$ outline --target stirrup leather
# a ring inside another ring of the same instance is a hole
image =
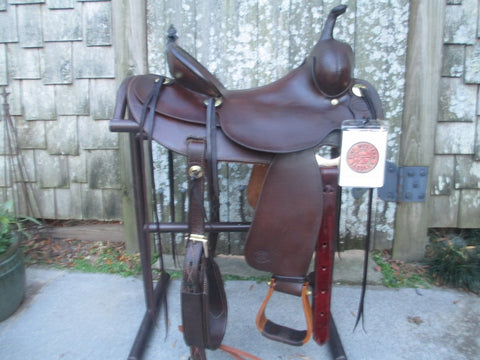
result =
[[[307,330],[296,330],[273,322],[266,317],[265,312],[268,303],[275,289],[275,284],[276,280],[273,277],[269,283],[270,287],[268,292],[257,314],[256,321],[256,325],[261,334],[270,339],[291,345],[300,346],[308,342],[311,337],[313,329],[313,321],[312,312],[309,299],[308,298],[308,289],[309,283],[305,282],[302,287],[301,294],[301,298],[307,326]]]

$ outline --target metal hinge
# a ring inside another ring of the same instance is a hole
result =
[[[385,172],[385,179],[384,186],[378,189],[378,196],[385,201],[406,202],[425,202],[428,177],[428,167],[408,166],[397,166],[393,163],[387,161]]]
[[[390,162],[386,162],[384,183],[383,187],[378,188],[378,195],[383,201],[400,202],[424,202],[426,197],[426,193],[428,177],[428,167],[422,167],[406,166],[400,167]],[[364,188],[352,188],[352,194],[354,198],[359,198],[368,190]]]

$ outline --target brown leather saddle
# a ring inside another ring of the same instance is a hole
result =
[[[381,102],[374,88],[366,81],[353,78],[353,52],[350,46],[333,38],[335,19],[347,9],[342,4],[330,12],[320,39],[301,65],[280,79],[265,86],[244,90],[229,90],[210,72],[177,44],[176,35],[171,34],[167,49],[167,58],[172,78],[149,74],[127,78],[119,89],[117,106],[112,123],[122,121],[126,106],[132,119],[141,127],[144,134],[173,151],[188,157],[192,191],[203,201],[203,183],[194,184],[198,171],[207,173],[207,182],[215,184],[217,161],[252,163],[260,181],[252,181],[253,193],[259,193],[258,198],[254,196],[255,214],[248,233],[245,248],[245,258],[249,265],[257,269],[272,273],[272,289],[300,296],[305,304],[308,268],[317,244],[322,218],[324,191],[321,174],[315,155],[318,148],[325,145],[337,148],[341,146],[340,124],[346,119],[368,119],[382,116]],[[312,330],[300,331],[273,323],[260,310],[257,324],[264,336],[294,345],[302,345],[309,337]],[[203,238],[189,240],[198,247],[188,262],[193,263],[198,260],[198,268],[211,268],[213,273],[219,273],[212,259],[214,244]],[[217,336],[213,343],[193,329],[189,336],[185,319],[192,311],[184,310],[184,327],[187,344],[195,349],[203,347],[216,348],[220,345],[222,336]],[[213,290],[209,297],[225,298],[220,285],[213,277],[199,275]],[[187,296],[183,305],[200,311],[199,302]],[[217,326],[211,317],[207,322],[220,332],[224,331],[224,324]],[[195,232],[202,232],[202,220],[194,223]],[[187,277],[191,279],[196,269],[189,268]],[[198,287],[190,292],[198,294],[202,290]],[[193,358],[203,358],[194,354],[198,350],[192,350]],[[202,256],[210,260],[202,263]],[[200,216],[189,214],[193,219]],[[307,324],[312,319],[307,316]]]

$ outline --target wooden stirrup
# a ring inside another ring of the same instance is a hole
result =
[[[307,330],[298,330],[277,324],[267,319],[265,313],[266,307],[275,289],[275,279],[270,280],[270,288],[257,314],[256,323],[258,330],[266,337],[273,340],[296,346],[300,346],[308,342],[311,337],[313,329],[313,321],[312,312],[307,292],[309,283],[305,282],[302,287],[301,296],[304,313],[307,326]]]

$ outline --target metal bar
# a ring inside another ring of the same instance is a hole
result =
[[[205,223],[205,230],[208,232],[244,232],[248,231],[250,227],[250,223],[226,222],[222,222],[218,223]],[[186,233],[189,231],[189,227],[187,223],[149,223],[145,225],[145,232],[153,233],[158,231],[164,233],[173,232]]]
[[[155,311],[148,309],[146,311],[132,347],[129,355],[128,360],[138,360],[142,358],[148,340],[151,334],[152,328],[156,319],[156,315],[158,314],[158,310],[161,308],[162,302],[168,288],[170,276],[167,272],[162,272],[161,276],[155,288],[154,293],[154,299]]]
[[[144,159],[142,155],[143,152],[141,148],[144,144],[132,133],[130,136],[130,140],[132,159],[132,167],[134,191],[135,210],[137,225],[137,234],[139,243],[141,264],[142,266],[142,274],[145,296],[146,305],[147,309],[153,311],[154,307],[153,282],[151,264],[151,251],[149,242],[150,234],[144,231],[144,225],[147,221],[146,203],[145,174],[144,175],[145,170]]]
[[[135,133],[139,131],[140,127],[138,123],[132,120],[127,120],[122,118],[120,119],[111,119],[109,124],[109,128],[111,132],[124,132]]]
[[[348,359],[345,353],[338,331],[334,321],[333,316],[332,316],[330,320],[330,338],[329,342],[328,342],[331,353],[334,360],[348,360]]]

